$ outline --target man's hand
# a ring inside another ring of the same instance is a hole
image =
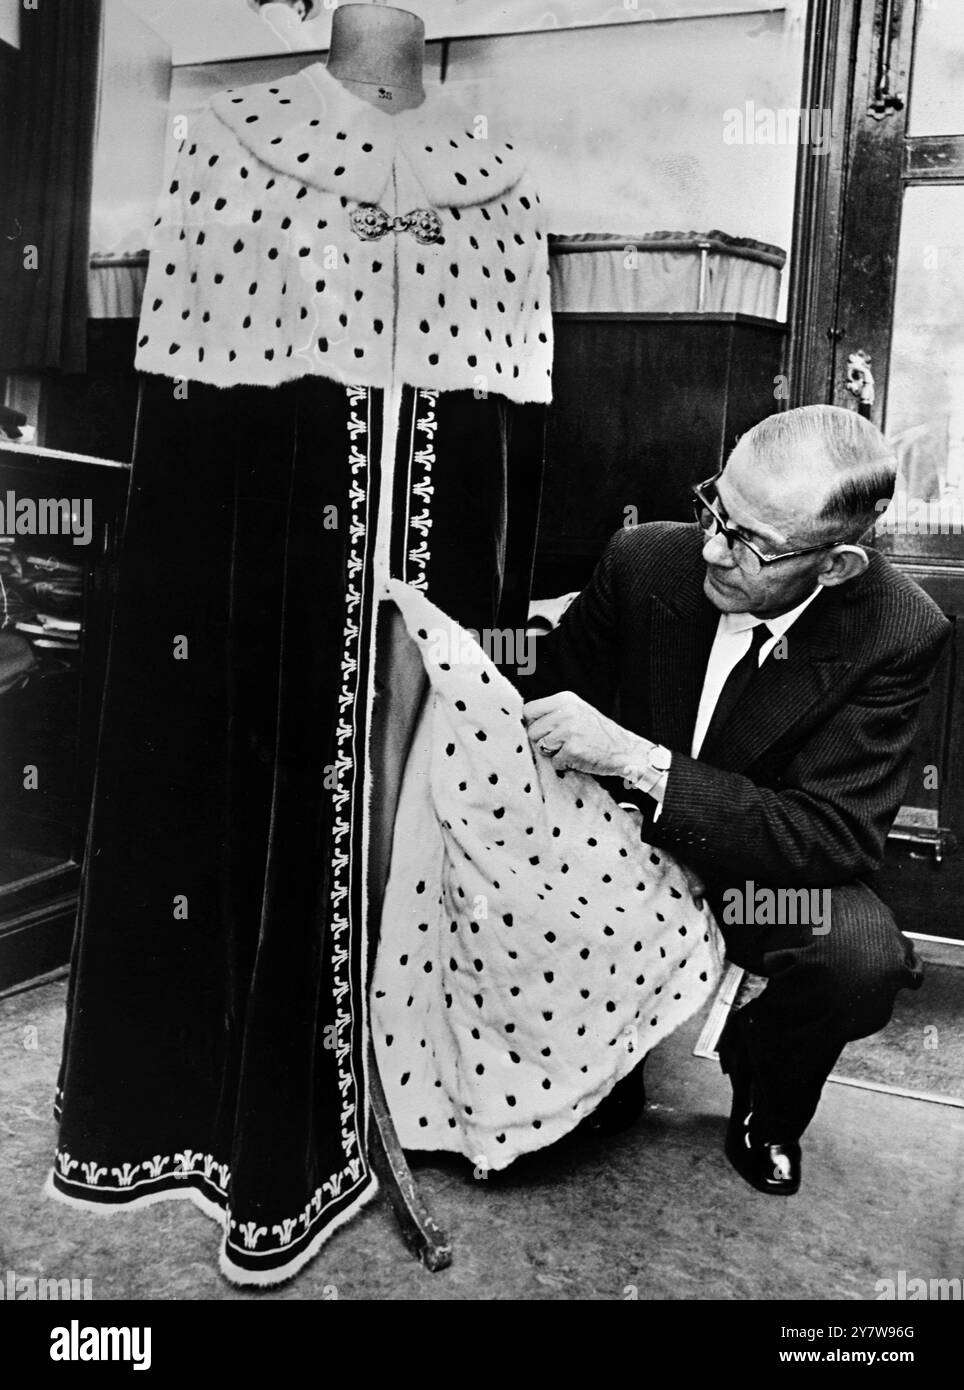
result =
[[[530,740],[561,769],[572,769],[600,776],[626,776],[645,762],[645,756],[652,745],[646,740],[633,734],[605,716],[570,690],[526,703],[524,710]]]

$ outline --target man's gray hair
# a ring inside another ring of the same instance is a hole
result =
[[[748,446],[755,460],[766,461],[768,466],[791,471],[816,468],[815,486],[825,488],[825,496],[815,516],[820,530],[851,542],[858,540],[872,527],[893,497],[897,475],[897,461],[894,451],[878,428],[854,410],[817,403],[768,416],[740,438],[741,445]]]

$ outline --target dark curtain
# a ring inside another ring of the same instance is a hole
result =
[[[69,3],[44,1],[35,9],[21,8],[21,47],[11,147],[11,176],[0,249],[0,369],[19,371],[57,369],[70,374],[86,370],[87,287],[91,193],[100,53],[102,0],[73,0]]]

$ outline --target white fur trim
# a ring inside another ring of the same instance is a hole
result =
[[[512,144],[490,138],[486,127],[476,138],[476,118],[453,104],[437,89],[432,90],[421,107],[392,116],[348,92],[320,63],[276,82],[227,91],[213,98],[211,108],[243,145],[267,167],[284,173],[311,187],[362,202],[379,202],[386,192],[397,154],[403,154],[413,168],[433,207],[463,207],[490,202],[518,183],[526,165]]]
[[[393,579],[388,588],[422,657],[432,690],[410,745],[398,808],[372,993],[372,1033],[382,1083],[402,1148],[458,1151],[484,1171],[501,1170],[519,1156],[554,1142],[575,1127],[643,1057],[709,999],[721,971],[715,922],[671,855],[641,842],[637,818],[619,807],[591,775],[559,771],[530,743],[524,727],[522,696],[498,670],[476,641],[412,586]]]
[[[433,97],[417,112],[389,118],[347,92],[320,68],[310,73],[222,96],[191,122],[156,224],[140,325],[136,366],[141,371],[226,387],[243,384],[276,385],[311,374],[382,390],[397,385],[498,394],[519,402],[551,399],[552,336],[546,231],[537,192],[511,146],[472,137],[471,119]],[[357,203],[377,201],[390,218],[420,209],[436,211],[445,240],[422,245],[411,230],[391,230],[374,241],[361,240],[350,224]]]
[[[315,1238],[286,1265],[259,1272],[237,1264],[231,1260],[224,1242],[219,1257],[219,1270],[231,1282],[239,1286],[253,1286],[266,1287],[276,1285],[290,1280],[313,1258],[334,1232],[350,1220],[377,1195],[380,1189],[377,1178],[372,1172],[369,1184],[354,1202],[335,1218],[331,1220]]]
[[[351,1219],[379,1193],[379,1184],[374,1174],[370,1174],[370,1183],[357,1199],[335,1218],[302,1250],[287,1264],[259,1272],[236,1264],[227,1252],[227,1212],[193,1188],[177,1189],[151,1194],[117,1205],[110,1205],[69,1196],[55,1186],[51,1170],[44,1185],[42,1194],[67,1206],[102,1216],[129,1214],[147,1207],[170,1201],[189,1201],[206,1216],[215,1221],[225,1232],[218,1258],[219,1271],[232,1283],[240,1287],[251,1286],[267,1287],[287,1282],[309,1263],[332,1234]]]
[[[92,1201],[67,1194],[54,1184],[54,1170],[50,1170],[42,1194],[67,1206],[104,1216],[130,1213],[164,1202],[182,1200],[190,1201],[204,1214],[223,1228],[226,1221],[226,1213],[224,1209],[195,1188],[170,1189],[111,1204]]]

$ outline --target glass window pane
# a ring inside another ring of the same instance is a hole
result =
[[[964,134],[964,3],[960,0],[924,0],[920,6],[915,46],[908,131],[911,136],[951,134]]]
[[[886,405],[886,433],[897,447],[900,469],[896,501],[884,516],[878,535],[892,537],[893,549],[904,553],[964,555],[964,185],[911,187],[906,191],[902,215],[891,360]]]

